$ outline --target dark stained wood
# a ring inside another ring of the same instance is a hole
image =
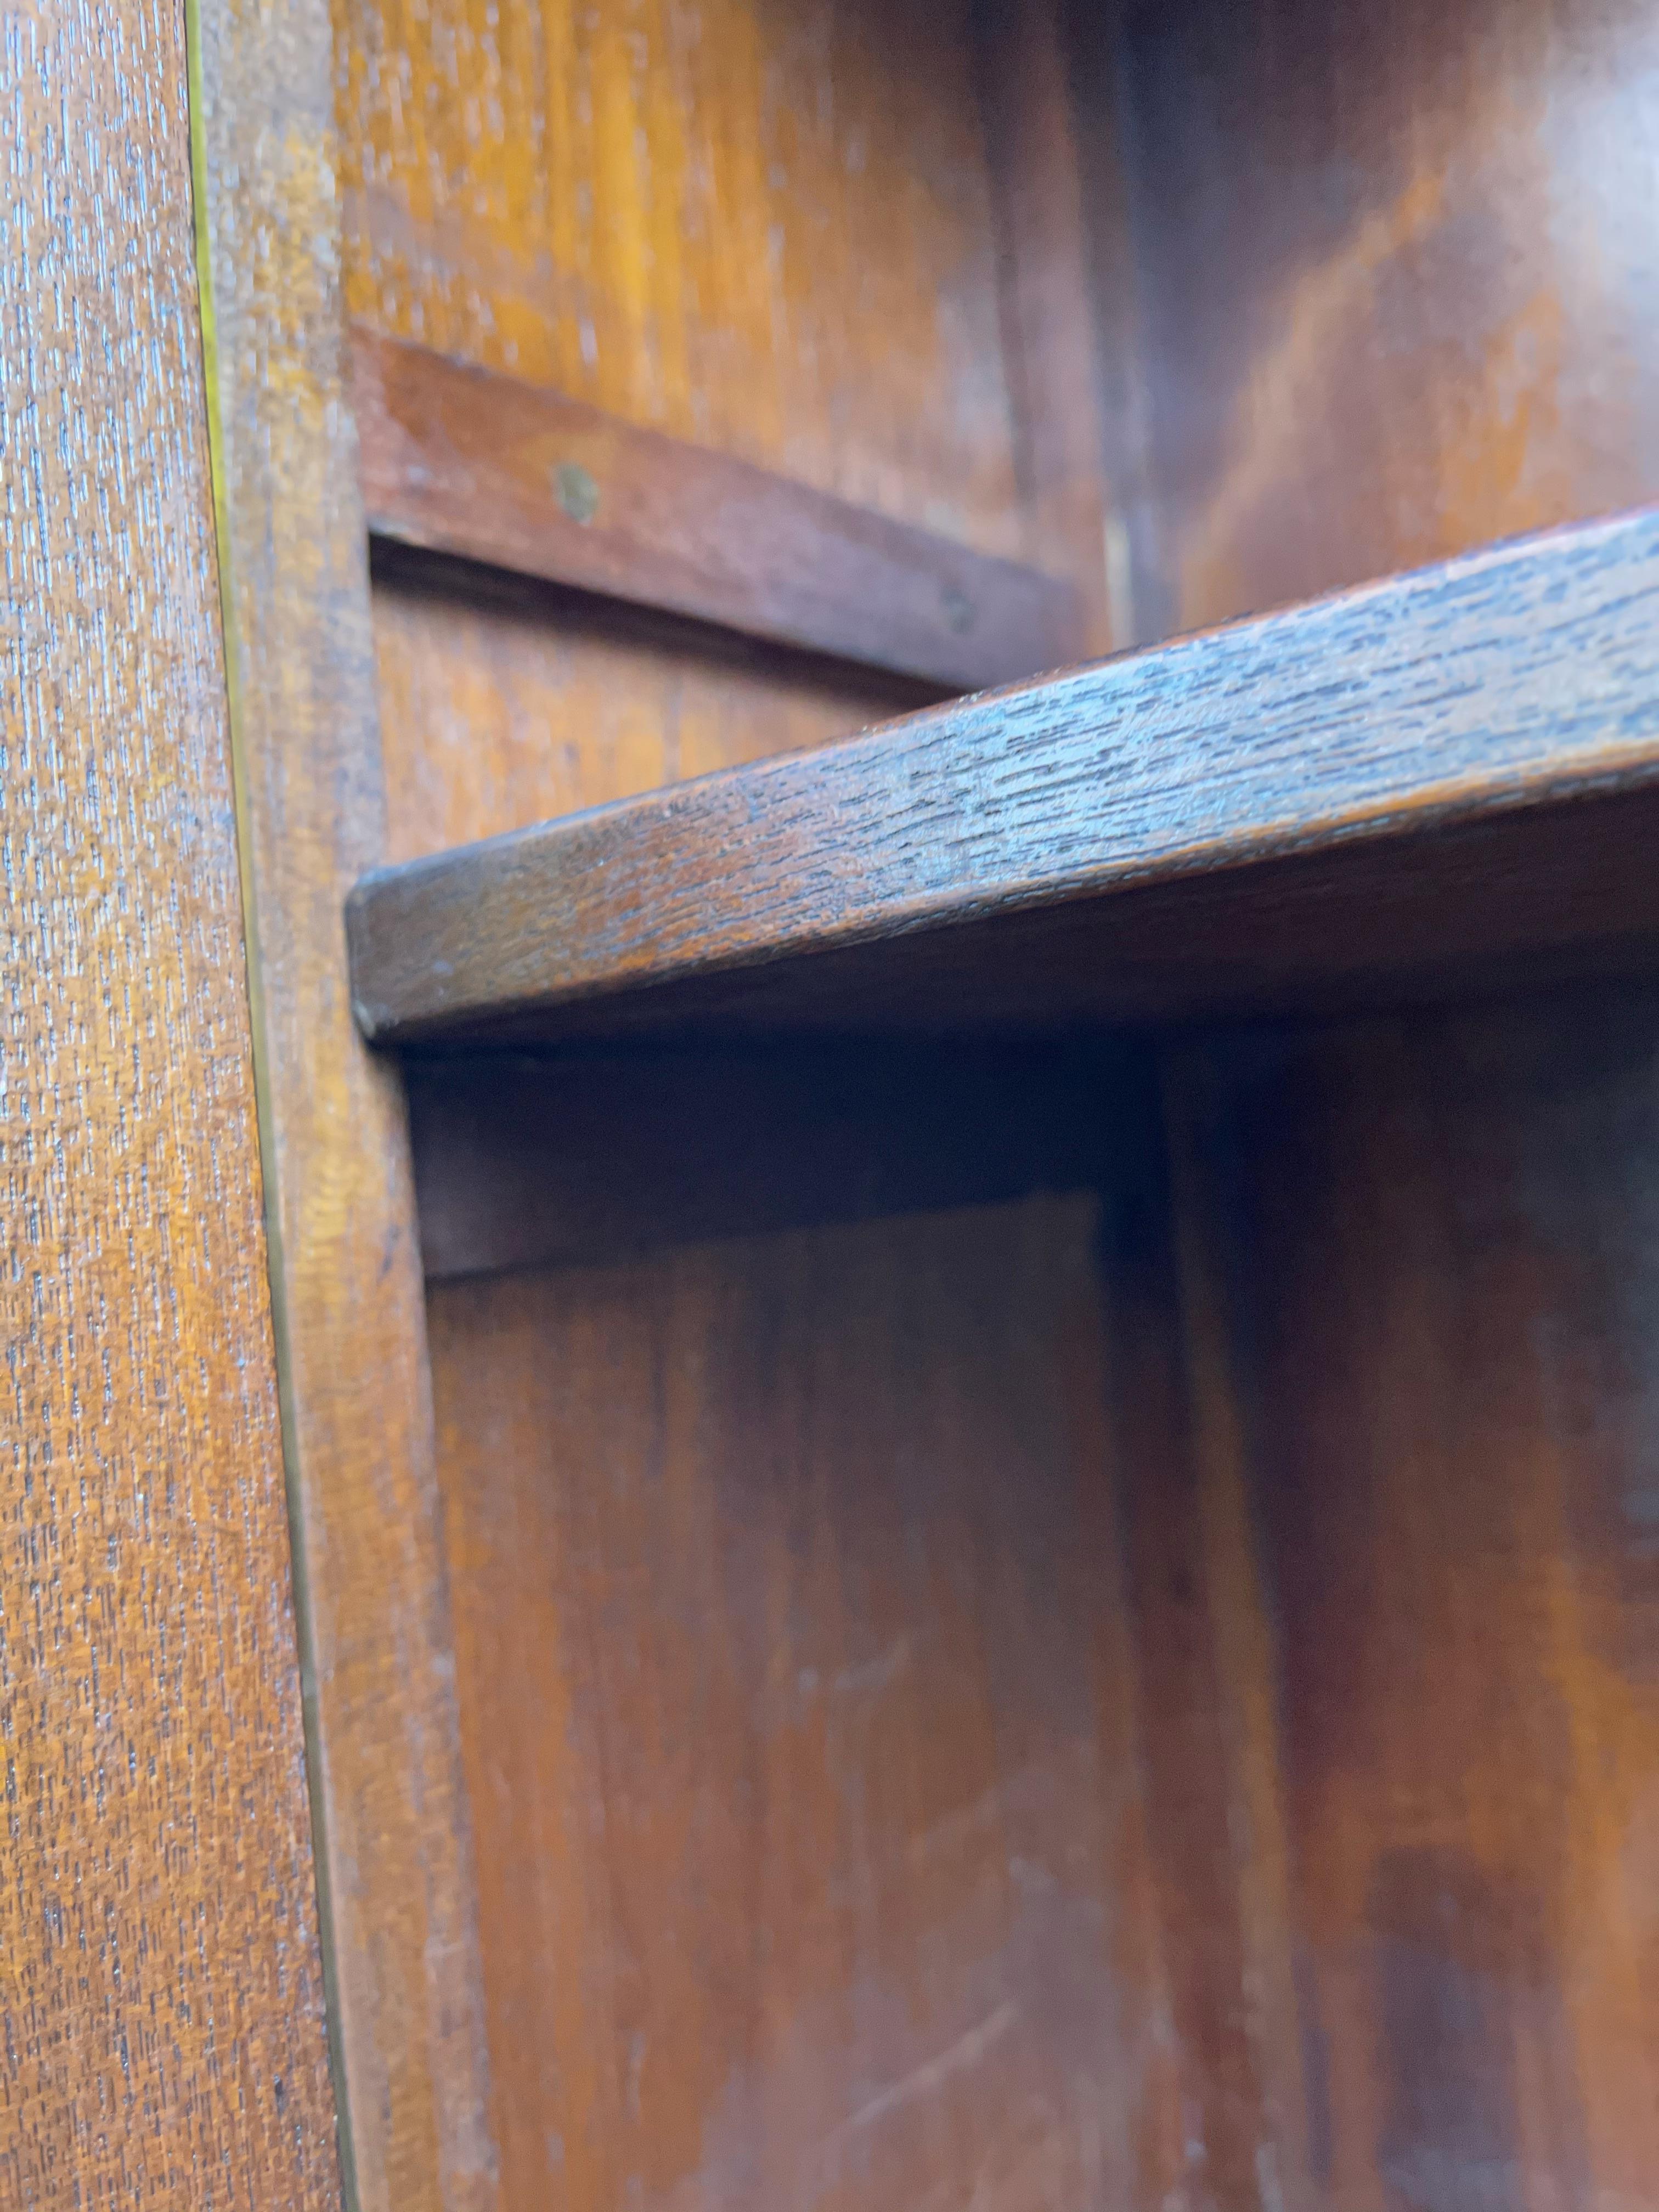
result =
[[[365,505],[371,530],[386,538],[690,616],[962,690],[980,689],[1074,660],[1085,648],[1076,595],[1065,580],[984,555],[718,453],[665,436],[510,376],[449,360],[422,346],[382,338],[359,324],[352,330],[350,392],[359,434]]]
[[[859,1220],[1093,1187],[1107,1143],[1098,1103],[1114,1055],[1105,1048],[1065,1045],[875,1047],[842,1042],[781,1048],[487,1056],[417,1062],[408,1071],[422,1249],[428,1281],[532,1266],[612,1261],[663,1247],[788,1227]]]
[[[1659,1003],[1650,984],[1449,1013],[1197,1040],[1171,1055],[1165,1076],[1177,1170],[1195,1392],[1208,1399],[1202,1448],[1242,1488],[1239,1538],[1262,1597],[1303,2065],[1307,2166],[1318,2203],[1384,2212],[1399,2204],[1642,2203],[1659,2159],[1659,2111],[1651,2094],[1659,1993],[1659,1586],[1654,1544],[1651,1352],[1659,1153]]]
[[[1133,2191],[1122,2202],[1153,2212],[1167,2206],[1316,2207],[1307,2163],[1304,2052],[1295,1994],[1298,1940],[1288,1889],[1272,1647],[1236,1448],[1231,1377],[1203,1352],[1217,1336],[1193,1262],[1167,1140],[1164,1049],[1154,1045],[1142,1059],[1126,1052],[1099,1102],[1106,1131],[1098,1255],[1104,1310],[1107,1399],[1122,1557],[1123,1616],[1118,1662],[1134,1681],[1135,1737],[1118,1771],[1146,1854],[1140,1881],[1125,1885],[1119,1911],[1136,1940],[1162,2033],[1145,2055]]]
[[[0,419],[6,425],[0,538],[8,609],[0,736],[5,1023],[0,1060],[0,1335],[6,1350],[0,1407],[0,1720],[6,1826],[0,1917],[0,2200],[15,2208],[134,2205],[329,2212],[339,2201],[258,1159],[192,244],[185,53],[180,10],[137,0],[65,3],[9,14],[0,33]]]
[[[1143,2075],[1158,2045],[1155,1985],[1140,1974],[1133,1784],[1116,1759],[1135,1733],[1121,1640],[1091,1200],[1086,1195],[683,1247],[612,1267],[545,1269],[434,1288],[434,1370],[456,1595],[459,1679],[476,1808],[504,2196],[509,2203],[734,2212],[809,2203],[837,2212],[899,2212],[979,2201],[1024,2212],[1142,2203],[1132,2174]]]
[[[1179,915],[1182,881],[1228,895],[1224,928],[1249,982],[1253,869],[1264,869],[1260,905],[1271,916],[1289,862],[1319,867],[1325,924],[1285,947],[1311,975],[1360,954],[1386,970],[1396,949],[1340,890],[1350,864],[1363,891],[1375,880],[1375,851],[1399,840],[1408,881],[1430,880],[1443,963],[1480,944],[1500,909],[1499,951],[1653,928],[1650,877],[1620,844],[1604,909],[1513,896],[1508,872],[1542,840],[1577,858],[1581,892],[1604,840],[1576,842],[1569,801],[1635,805],[1659,765],[1659,517],[1644,515],[1529,542],[959,708],[937,710],[860,738],[378,873],[353,891],[349,909],[354,998],[365,1033],[380,1041],[570,1029],[654,986],[650,1018],[718,1014],[723,1000],[763,1019],[796,1002],[814,1021],[849,1026],[897,997],[913,1022],[965,1018],[985,996],[1014,1016],[1122,1012],[1114,958],[1134,951],[1135,892]]]
[[[1089,193],[1107,248],[1100,275],[1118,511],[1133,542],[1134,642],[1216,623],[1535,530],[1659,498],[1659,229],[1652,220],[1651,148],[1659,127],[1654,15],[1637,0],[1401,0],[1374,8],[1311,0],[1185,0],[1173,7],[1079,5],[1085,39],[1111,49],[1085,103],[1097,141],[1115,131],[1122,185],[1097,173]]]
[[[252,945],[254,1028],[279,1356],[313,1717],[313,1784],[324,1869],[335,2034],[353,2203],[365,2212],[487,2212],[497,2203],[467,1813],[460,1767],[414,1202],[401,1086],[363,1052],[350,1022],[337,908],[350,879],[386,851],[363,528],[349,417],[342,400],[328,20],[319,0],[204,0],[199,204],[214,293],[207,337],[222,489],[220,560],[234,675],[234,724]]]

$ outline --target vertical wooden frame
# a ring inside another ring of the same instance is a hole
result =
[[[6,1879],[0,1886],[0,2203],[19,2207],[259,2205],[266,2212],[329,2212],[338,2194],[264,1251],[191,229],[188,106],[182,16],[171,0],[67,1],[0,16],[0,560],[6,579],[0,685],[0,1771]]]
[[[346,888],[381,855],[384,821],[364,532],[353,427],[342,396],[331,24],[324,0],[200,0],[195,52],[195,169],[218,528],[283,1427],[307,1686],[314,1813],[331,1972],[331,2008],[349,2193],[368,2212],[482,2212],[495,2202],[467,1820],[460,1780],[446,1581],[436,1510],[422,1291],[400,1077],[368,1055],[351,1022],[340,917]]]

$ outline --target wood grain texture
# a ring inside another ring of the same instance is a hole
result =
[[[434,1378],[458,1605],[459,1677],[475,1799],[504,2189],[512,2203],[740,2208],[805,2203],[880,2212],[990,2201],[1017,2212],[1131,2201],[1127,2152],[1149,2022],[1139,1984],[1120,1973],[1120,1879],[1134,1796],[1109,1749],[1133,1734],[1113,1630],[1114,1547],[1089,1197],[687,1246],[612,1267],[557,1269],[437,1287],[433,1295]]]
[[[1115,46],[1115,85],[1096,82],[1089,108],[1119,132],[1131,246],[1102,273],[1122,513],[1136,542],[1137,642],[1659,496],[1659,227],[1650,148],[1659,125],[1659,26],[1635,0],[1478,0],[1450,9],[1420,0],[1367,9],[1305,0],[1200,0],[1178,8],[1079,9],[1089,37]],[[1126,216],[1099,179],[1090,193],[1110,241]]]
[[[718,453],[649,431],[514,377],[451,361],[429,349],[385,339],[359,324],[352,331],[350,384],[369,527],[378,534],[923,679],[948,690],[975,690],[1077,659],[1085,641],[1076,596],[1066,582],[972,550]]]
[[[347,299],[350,312],[388,337],[410,338],[995,555],[1030,557],[999,337],[996,253],[965,0],[439,0],[416,12],[390,0],[335,0]]]
[[[313,1745],[349,2186],[362,2212],[482,2212],[496,2203],[467,1816],[459,1760],[413,1196],[400,1086],[362,1052],[350,1023],[338,915],[344,887],[385,849],[363,530],[349,417],[342,403],[328,21],[321,0],[206,0],[203,9],[200,210],[215,299],[210,349],[219,446],[222,568],[231,648],[274,1296],[313,1722]]]
[[[1215,877],[1249,896],[1248,868],[1300,855],[1328,860],[1395,836],[1421,866],[1426,831],[1485,827],[1497,849],[1449,839],[1449,899],[1436,909],[1445,951],[1455,955],[1504,874],[1504,819],[1523,841],[1546,804],[1644,786],[1659,765],[1659,520],[1642,515],[1518,545],[958,708],[944,708],[816,754],[776,761],[368,878],[349,900],[354,996],[366,1034],[380,1040],[553,1030],[653,985],[663,1019],[685,1015],[672,986],[701,988],[700,1013],[769,986],[771,1012],[804,995],[815,1019],[857,1025],[878,968],[906,987],[908,957],[926,981],[912,1017],[961,1016],[994,963],[999,929],[1028,981],[1027,1013],[1054,1011],[1018,922],[1073,903],[1070,1010],[1112,1012],[1113,894]],[[1579,926],[1651,924],[1639,876],[1623,871],[1617,911],[1571,918]],[[1521,945],[1550,942],[1558,921],[1505,902]],[[814,992],[812,960],[879,944],[874,954]],[[1311,968],[1330,956],[1316,935],[1303,956]],[[1250,923],[1243,898],[1228,919],[1234,935]]]
[[[264,1243],[192,251],[185,55],[177,9],[123,0],[117,5],[11,9],[0,21],[0,359],[6,679],[0,690],[5,1026],[0,1050],[0,1329],[7,1363],[0,1435],[0,1717],[7,1835],[0,1925],[0,2196],[12,2207],[243,2206],[319,2212],[339,2203]]]
[[[1299,2156],[1318,2203],[1379,2212],[1400,2206],[1643,2204],[1659,2158],[1652,2086],[1659,1869],[1659,1596],[1653,1538],[1650,1356],[1659,1009],[1650,986],[1409,1019],[1216,1038],[1176,1053],[1167,1079],[1188,1266],[1193,1374],[1233,1431],[1206,1443],[1224,1488],[1231,1461],[1262,1595],[1306,2108]]]
[[[917,688],[693,624],[481,571],[406,563],[385,548],[376,558],[372,605],[391,860],[406,860],[789,748],[805,748],[891,718],[933,696]]]

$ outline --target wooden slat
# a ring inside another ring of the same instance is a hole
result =
[[[252,999],[274,1302],[313,1716],[313,1747],[349,2202],[361,2212],[492,2212],[501,2203],[488,2129],[488,2073],[471,1859],[438,1504],[418,1243],[402,1084],[362,1048],[347,1013],[338,903],[353,877],[386,852],[365,540],[349,411],[342,403],[341,318],[331,274],[339,222],[333,181],[331,35],[325,0],[203,0],[198,215],[214,298],[205,337],[220,464],[220,570],[236,679],[233,721],[253,952]]]
[[[380,536],[683,614],[927,680],[954,692],[1006,682],[1075,659],[1085,635],[1072,586],[1018,563],[995,558],[718,453],[632,425],[584,403],[353,325],[351,389],[361,446],[364,498],[371,530]]]
[[[854,1021],[1154,1009],[1181,996],[1182,969],[1207,960],[1224,972],[1224,995],[1249,998],[1275,969],[1287,976],[1561,945],[1659,926],[1659,902],[1640,857],[1654,803],[1634,799],[1659,771],[1659,516],[1645,514],[1534,540],[957,709],[938,709],[841,745],[762,764],[373,875],[349,902],[354,992],[360,1023],[379,1042],[461,1034],[553,1034],[640,1017]]]

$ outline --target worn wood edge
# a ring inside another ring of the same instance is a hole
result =
[[[383,336],[360,322],[349,325],[349,369],[368,528],[377,538],[673,612],[957,691],[979,690],[1077,659],[1087,640],[1073,583],[1042,569],[986,554],[735,458],[629,423],[588,404],[407,340]],[[404,374],[427,385],[438,402],[475,400],[477,416],[499,423],[504,410],[535,426],[536,441],[568,444],[577,477],[599,501],[584,520],[573,514],[550,482],[532,489],[507,460],[522,440],[514,433],[461,454],[441,429],[428,428],[423,442],[387,398],[388,375]],[[607,528],[604,489],[585,465],[603,452],[622,453],[629,481],[647,484],[656,511]],[[763,532],[768,555],[763,583],[725,554],[726,544]],[[983,640],[961,633],[959,610],[990,611]],[[455,482],[458,470],[471,479],[471,499]]]
[[[324,1791],[316,1784],[323,1764],[311,1591],[306,1565],[291,1346],[282,1255],[282,1222],[273,1160],[273,1114],[255,889],[247,757],[234,596],[230,585],[231,546],[209,204],[203,8],[212,0],[184,0],[192,212],[217,588],[222,636],[234,834],[243,931],[251,1060],[289,1547],[319,1945],[326,2012],[326,2040],[336,2110],[335,2138],[345,2212],[362,2212],[350,2118],[349,2081],[341,2040],[341,1989]]]
[[[232,471],[226,358],[217,306],[214,170],[209,138],[216,126],[234,138],[236,119],[210,104],[205,64],[210,12],[224,49],[234,56],[239,41],[233,0],[185,0],[192,202],[217,575],[224,653],[236,846],[246,946],[252,1069],[301,1680],[305,1747],[342,2194],[349,2211],[483,2212],[497,2197],[488,2172],[482,2187],[453,2186],[453,2146],[446,2138],[422,2187],[398,2191],[384,2154],[383,2111],[369,2124],[365,2108],[383,2084],[358,2082],[352,2063],[354,1982],[367,1961],[346,1957],[343,1898],[334,1879],[334,1824],[330,1818],[330,1730],[319,1665],[319,1598],[309,1560],[310,1489],[351,1478],[349,1467],[307,1468],[286,1216],[293,1200],[283,1170],[273,1011],[265,987],[258,823],[262,805],[242,664],[246,645],[237,590],[238,561],[229,490]],[[464,2112],[463,2130],[483,2129],[489,2104],[473,1896],[469,1881],[459,1901],[473,1939],[449,1968],[451,1984],[434,2008],[433,2031],[450,2056],[471,2041],[481,2071],[476,2083],[459,2082],[448,2101]],[[413,1421],[434,1484],[435,1449],[406,1113],[401,1115],[404,1245],[417,1340],[410,1346],[421,1387]],[[455,1801],[445,1817],[466,1856],[471,1845],[453,1711],[450,1748]],[[331,45],[325,15],[322,42],[300,33],[303,50],[316,52],[331,119]],[[360,609],[364,653],[370,653],[366,568]],[[417,1820],[438,1809],[418,1790],[411,1807]],[[314,259],[327,263],[330,240],[312,240]],[[444,2090],[434,2084],[441,2137]],[[350,419],[336,400],[336,416],[349,436]],[[446,1650],[438,1662],[453,1683],[453,1664]],[[333,195],[332,169],[324,172],[325,190]],[[380,1900],[395,1915],[397,1899]]]
[[[1398,749],[1369,763],[1370,788],[1320,792],[1275,809],[1251,783],[1242,684],[1255,656],[1257,692],[1273,690],[1279,661],[1296,668],[1296,645],[1359,617],[1392,630],[1448,589],[1516,578],[1545,599],[1609,562],[1643,560],[1650,572],[1638,595],[1659,600],[1659,515],[1640,514],[1510,544],[1041,684],[915,716],[809,755],[781,757],[369,875],[348,899],[355,1010],[374,1042],[440,1038],[632,992],[740,972],[1198,877],[1471,823],[1598,793],[1626,791],[1659,777],[1659,625],[1641,642],[1644,717],[1639,734],[1560,747],[1558,712],[1553,746],[1518,720],[1513,698],[1492,758],[1444,760],[1426,775]],[[1042,765],[1042,784],[1084,799],[1048,872],[1032,868],[1036,838],[985,830],[985,787],[1015,783],[1009,729],[1052,733],[1069,714],[1085,726]],[[1410,716],[1414,657],[1381,674],[1364,653],[1321,743]],[[1206,666],[1224,706],[1211,716],[1158,714],[1176,677]],[[1214,750],[1209,824],[1181,765],[1205,741]],[[1112,776],[1129,792],[1130,835],[1113,832],[1098,794]],[[927,795],[927,837],[895,838],[896,819],[919,791]],[[983,848],[948,881],[927,879],[938,854],[968,850],[977,836]],[[1504,635],[1536,630],[1541,609],[1529,605]],[[1431,664],[1444,663],[1444,640],[1425,636]],[[1570,617],[1580,624],[1601,612],[1599,600]],[[1311,697],[1323,700],[1315,653]],[[887,857],[896,842],[908,868]]]

